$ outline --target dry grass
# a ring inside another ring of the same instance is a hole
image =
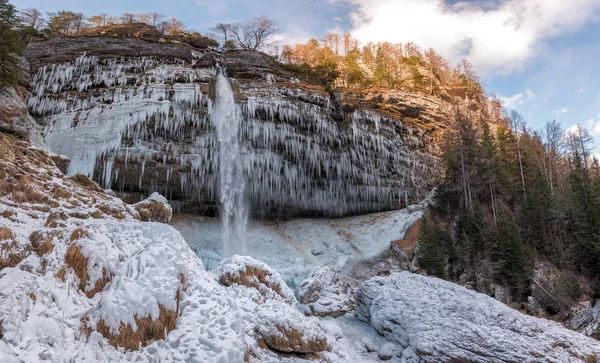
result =
[[[71,245],[67,251],[65,258],[65,262],[67,266],[73,269],[80,282],[78,288],[85,293],[88,298],[92,298],[95,294],[103,290],[106,285],[111,281],[112,276],[106,268],[103,268],[102,273],[103,276],[95,282],[94,288],[90,290],[86,290],[86,286],[89,279],[88,270],[88,258],[81,253],[82,246]],[[83,232],[87,237],[87,233]]]
[[[45,223],[45,227],[54,228],[62,228],[66,227],[66,224],[62,222],[68,219],[68,215],[64,213],[60,212],[52,212],[47,218]]]
[[[597,354],[596,355],[595,353],[588,356],[586,356],[585,361],[587,363],[598,363],[600,360],[600,359]]]
[[[229,286],[236,284],[254,288],[261,292],[264,296],[265,293],[264,286],[274,291],[285,299],[287,297],[282,294],[281,287],[278,283],[271,283],[267,278],[271,273],[253,266],[246,266],[246,271],[241,271],[236,275],[228,273],[220,277],[220,281],[224,286]]]
[[[57,199],[62,199],[67,200],[71,198],[72,196],[72,194],[67,190],[61,187],[57,186],[53,189],[53,197]]]
[[[159,318],[154,322],[151,316],[140,318],[134,316],[138,329],[134,331],[130,325],[121,324],[119,328],[119,334],[115,335],[111,334],[109,328],[102,319],[98,324],[96,330],[104,336],[108,340],[110,344],[116,347],[121,347],[127,350],[137,350],[140,346],[145,347],[151,342],[156,340],[165,339],[168,332],[175,329],[177,317],[177,311],[171,311],[166,309],[161,305],[159,305]],[[87,327],[86,331],[88,335],[91,334],[91,329]]]
[[[104,215],[111,216],[117,219],[122,220],[125,218],[123,214],[120,210],[113,208],[110,207],[103,204],[98,204],[94,205],[94,207],[101,211]]]
[[[14,221],[16,216],[17,216],[17,212],[10,209],[5,209],[0,215],[1,216],[12,221]]]
[[[172,210],[166,205],[155,200],[145,203],[139,203],[134,206],[140,215],[140,220],[146,222],[144,221],[158,222],[168,224],[172,217]]]
[[[104,214],[99,210],[97,209],[90,213],[90,216],[95,219],[102,219],[104,218]]]
[[[55,274],[56,278],[63,282],[65,282],[66,274],[66,269],[63,267]]]
[[[178,290],[175,295],[176,305],[176,311],[168,310],[163,306],[159,304],[159,317],[155,322],[151,316],[140,318],[134,317],[138,329],[134,331],[131,325],[121,323],[119,330],[119,334],[115,335],[111,334],[109,328],[102,319],[98,324],[96,330],[104,336],[108,340],[110,344],[116,347],[121,347],[127,350],[137,350],[140,346],[144,347],[156,340],[165,340],[167,333],[175,328],[178,315],[180,299],[180,291]],[[184,275],[180,273],[179,278],[183,291],[186,289],[186,280]],[[92,333],[92,329],[86,326],[84,329],[88,336]]]
[[[84,238],[88,238],[89,236],[89,235],[85,229],[81,228],[77,228],[72,232],[70,237],[71,241],[75,241]]]
[[[14,239],[14,235],[12,231],[9,228],[5,227],[0,227],[0,241],[10,240]]]
[[[68,214],[69,216],[70,217],[78,219],[89,219],[89,214],[81,212],[73,212]]]
[[[0,270],[1,270],[7,267],[14,267],[16,266],[31,253],[31,249],[27,247],[20,246],[15,240],[5,240],[4,242],[0,242],[0,261]]]
[[[79,173],[67,179],[69,179],[70,180],[81,186],[86,189],[89,190],[102,193],[104,192],[102,188],[96,183],[84,174]]]
[[[33,302],[35,303],[36,301],[36,296],[33,292],[28,295]]]
[[[302,331],[295,329],[289,329],[279,325],[276,325],[277,329],[280,334],[275,333],[270,335],[262,335],[262,340],[267,347],[278,352],[302,354],[317,353],[324,351],[328,348],[327,340],[323,339],[324,340],[306,340]]]

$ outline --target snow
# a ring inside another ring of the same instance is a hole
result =
[[[600,343],[564,328],[557,323],[525,315],[488,296],[440,279],[403,272],[384,277],[376,277],[361,284],[356,295],[356,317],[371,324],[376,331],[404,349],[398,355],[401,362],[445,362],[463,360],[482,362],[510,361],[515,362],[536,361],[543,356],[545,361],[578,362],[600,352]]]
[[[391,241],[402,239],[407,228],[421,217],[426,204],[423,203],[404,210],[333,219],[295,219],[287,221],[271,222],[250,221],[247,233],[248,255],[267,264],[277,271],[291,288],[297,288],[315,266],[332,266],[336,271],[348,272],[354,263],[377,256],[388,249]],[[183,214],[173,216],[172,224],[182,235],[203,261],[207,269],[213,269],[223,258],[223,245],[221,239],[221,224],[218,218],[214,218]]]
[[[354,310],[354,290],[349,282],[343,281],[333,268],[322,266],[316,266],[310,273],[300,286],[299,291],[300,301],[307,306],[306,315],[327,316],[339,316]]]

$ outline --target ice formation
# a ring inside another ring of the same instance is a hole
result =
[[[208,98],[217,83],[216,93],[224,89],[214,68],[198,68],[180,60],[159,59],[151,57],[104,59],[83,55],[72,62],[42,66],[32,78],[28,103],[30,112],[45,128],[46,142],[53,151],[71,157],[70,174],[83,173],[102,183],[104,187],[123,191],[160,192],[169,198],[213,206],[218,197],[220,175],[217,166],[223,156],[218,150],[220,140],[218,118],[222,108]],[[246,194],[252,209],[267,214],[342,215],[396,209],[423,198],[440,171],[435,147],[424,131],[393,118],[370,111],[360,110],[346,114],[343,120],[335,120],[331,115],[334,110],[327,97],[276,85],[272,74],[251,82],[232,80],[240,95],[239,145],[243,152],[239,162],[246,178]],[[140,178],[125,185],[123,179],[129,170],[138,173]],[[158,167],[147,170],[150,162]]]
[[[246,229],[248,218],[248,209],[246,197],[246,176],[244,172],[240,139],[241,111],[236,103],[232,87],[223,70],[219,70],[216,82],[216,97],[211,119],[217,130],[219,157],[218,167],[219,171],[219,189],[220,213],[223,229],[224,255],[229,257],[235,254],[246,254]]]

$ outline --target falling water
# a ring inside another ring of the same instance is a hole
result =
[[[229,257],[235,254],[245,254],[245,234],[248,218],[248,209],[245,197],[246,183],[243,169],[242,154],[239,136],[242,114],[240,109],[236,103],[232,87],[227,77],[219,70],[217,77],[215,106],[212,113],[211,119],[217,130],[219,149],[219,191],[220,211],[223,227],[224,257]]]

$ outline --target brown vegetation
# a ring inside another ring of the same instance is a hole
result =
[[[62,222],[68,220],[68,215],[62,212],[51,212],[47,218],[45,223],[45,227],[52,228],[66,228],[66,224]]]
[[[134,331],[130,324],[126,325],[122,323],[119,329],[119,334],[114,335],[110,333],[110,328],[106,326],[104,320],[100,320],[96,330],[104,336],[108,340],[110,344],[116,347],[121,347],[127,350],[137,350],[140,346],[144,347],[153,341],[161,339],[166,339],[166,333],[175,329],[178,312],[168,310],[159,304],[159,316],[155,322],[151,316],[141,318],[135,317],[137,327]],[[92,333],[92,328],[83,328],[88,335]]]
[[[175,293],[176,311],[169,310],[159,304],[159,316],[157,320],[153,320],[151,316],[144,317],[140,318],[136,316],[134,318],[138,329],[134,330],[129,324],[120,323],[119,334],[114,335],[110,333],[110,328],[106,326],[104,320],[100,321],[95,329],[104,336],[108,340],[110,344],[116,347],[121,347],[127,350],[137,350],[140,346],[144,347],[153,341],[161,339],[166,339],[166,334],[175,328],[179,310],[180,298],[180,289]],[[182,291],[186,290],[186,280],[185,275],[180,274],[179,279],[182,286]],[[84,318],[84,330],[88,336],[92,333],[92,329],[87,326],[87,323]]]
[[[278,325],[277,326],[278,333],[274,333],[270,335],[265,335],[261,334],[262,340],[267,347],[278,352],[302,354],[317,353],[324,351],[329,347],[326,339],[320,340],[316,339],[312,340],[306,340],[302,331],[295,329],[291,329]]]
[[[85,229],[81,228],[77,228],[72,232],[70,237],[71,241],[75,241],[84,238],[88,238],[89,236],[89,235]]]
[[[271,283],[267,278],[271,273],[253,266],[246,266],[245,271],[241,271],[234,275],[228,272],[224,275],[220,276],[220,282],[226,286],[230,286],[234,284],[238,284],[256,289],[264,295],[266,293],[266,289],[272,290],[284,298],[288,298],[281,292],[281,286],[277,283]]]
[[[88,259],[81,251],[83,246],[71,245],[67,251],[65,258],[65,262],[67,266],[73,269],[76,275],[80,280],[79,289],[87,295],[90,299],[97,293],[103,290],[105,286],[109,283],[112,277],[106,268],[103,268],[102,273],[103,274],[102,278],[96,281],[94,288],[90,290],[86,290],[86,286],[89,279],[88,270]]]
[[[104,192],[102,188],[96,183],[84,174],[79,173],[75,175],[68,178],[67,179],[72,181],[86,189],[89,190],[102,193]]]
[[[14,267],[30,254],[30,250],[29,246],[20,246],[16,240],[14,239],[15,237],[12,231],[8,228],[4,227],[0,227],[0,271],[6,267]]]
[[[157,222],[168,224],[172,217],[172,210],[169,206],[157,201],[153,200],[148,202],[140,202],[134,206],[140,215],[140,220],[146,222],[146,221]]]

